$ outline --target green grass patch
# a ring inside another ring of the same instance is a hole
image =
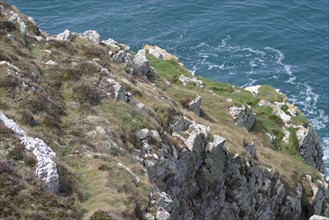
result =
[[[262,99],[266,100],[273,103],[276,102],[282,102],[284,98],[284,95],[278,93],[272,86],[266,85],[262,85],[258,90],[258,92],[257,97],[258,97]]]
[[[272,114],[273,110],[270,106],[255,106],[257,107],[253,108],[253,111],[258,115],[264,115],[268,116]]]
[[[165,61],[160,59],[155,58],[153,55],[147,54],[146,56],[149,61],[150,61],[152,66],[157,72],[161,78],[164,78],[173,82],[176,83],[178,82],[178,78],[182,75],[189,76],[191,76],[191,73],[183,67],[178,64],[175,60],[169,60]]]
[[[298,114],[294,117],[292,117],[291,122],[292,124],[297,125],[301,125],[305,126],[309,123],[307,118],[302,114],[304,113],[298,112]]]

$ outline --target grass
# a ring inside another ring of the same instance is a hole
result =
[[[172,60],[163,61],[163,60],[155,58],[153,55],[148,54],[146,57],[152,63],[152,67],[156,70],[161,78],[169,80],[175,83],[179,82],[178,81],[178,78],[182,75],[188,76],[192,76],[191,75],[185,68],[180,66],[176,61]]]
[[[278,93],[272,86],[266,85],[262,85],[258,90],[258,92],[257,97],[258,97],[262,99],[266,100],[273,103],[276,102],[282,102],[284,98],[284,95]]]
[[[85,210],[84,219],[96,218],[101,211],[102,215],[110,216],[114,215],[126,218],[131,218],[136,210],[136,203],[138,202],[140,207],[142,208],[146,206],[148,202],[148,198],[149,186],[144,177],[142,177],[143,181],[139,187],[133,183],[133,177],[127,172],[119,168],[116,161],[118,161],[109,158],[105,160],[101,159],[92,158],[88,160],[88,165],[78,168],[76,171],[79,180],[87,195],[85,200],[81,204],[83,209]]]

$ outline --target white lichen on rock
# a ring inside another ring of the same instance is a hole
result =
[[[37,165],[35,173],[38,178],[42,180],[45,184],[45,188],[49,191],[55,193],[59,190],[59,177],[57,171],[56,163],[51,159],[56,156],[56,155],[46,143],[42,140],[38,138],[33,138],[28,136],[25,130],[19,127],[13,120],[8,118],[0,111],[0,119],[4,124],[8,128],[12,130],[16,134],[17,134],[27,150],[32,152],[35,156],[37,160]]]
[[[239,107],[235,106],[231,106],[233,107],[230,107],[230,114],[233,116],[235,123],[238,127],[243,127],[249,130],[254,124],[256,116],[256,114],[252,112],[252,110],[250,106],[243,106]]]

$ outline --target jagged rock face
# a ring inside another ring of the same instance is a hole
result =
[[[183,146],[176,158],[169,155],[160,160],[145,160],[146,167],[149,173],[150,178],[156,181],[159,188],[167,193],[174,204],[172,210],[162,209],[170,214],[172,219],[274,219],[278,216],[287,215],[293,216],[294,219],[299,219],[301,215],[301,207],[300,203],[301,193],[301,186],[297,187],[296,192],[296,197],[287,196],[283,185],[280,180],[271,174],[266,174],[257,167],[257,163],[253,160],[245,162],[238,156],[233,157],[225,147],[225,139],[219,136],[214,136],[213,142],[209,141],[208,134],[209,130],[204,126],[192,122],[188,130],[192,130],[189,136],[185,141],[185,147]]]
[[[202,100],[201,96],[197,95],[188,105],[188,109],[191,111],[192,111],[198,116],[200,116],[201,106],[201,100]]]
[[[322,158],[323,156],[323,152],[318,139],[312,127],[310,125],[306,128],[300,126],[296,133],[298,140],[299,144],[298,149],[300,154],[303,158],[305,162],[306,163],[312,166],[322,172],[324,171],[324,166]]]
[[[234,107],[230,107],[230,114],[232,115],[237,126],[246,128],[248,131],[254,124],[256,116],[254,112],[253,114],[251,107],[246,107],[244,106],[240,107],[232,106]]]
[[[58,192],[59,186],[59,177],[57,172],[56,163],[51,159],[56,156],[54,152],[39,138],[34,138],[27,136],[27,133],[21,128],[12,120],[8,119],[1,111],[0,113],[0,119],[4,124],[8,128],[18,135],[21,141],[25,146],[27,150],[31,151],[35,156],[37,160],[37,165],[35,175],[44,182],[47,190],[54,193]]]
[[[146,57],[146,52],[143,48],[141,51],[140,49],[134,57],[132,63],[132,65],[134,72],[135,75],[143,75],[147,76],[148,79],[152,81],[157,78],[158,78],[158,74],[155,71],[151,66],[151,64]]]

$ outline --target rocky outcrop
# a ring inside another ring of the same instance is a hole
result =
[[[61,33],[56,36],[56,39],[62,41],[69,41],[73,39],[77,34],[75,33],[70,32],[68,29],[65,29],[64,32]]]
[[[148,52],[150,54],[159,59],[165,60],[174,60],[180,64],[182,66],[184,65],[178,61],[180,60],[175,56],[166,51],[166,50],[159,47],[155,45],[153,46],[149,45],[145,45],[144,48],[144,50]]]
[[[188,109],[193,112],[198,116],[200,116],[201,107],[201,103],[202,97],[198,95],[189,103],[188,104]]]
[[[188,84],[190,84],[190,83],[195,85],[201,88],[205,88],[204,87],[203,81],[196,79],[198,78],[193,77],[189,77],[182,75],[181,75],[178,80],[185,86]]]
[[[253,114],[251,107],[249,106],[245,107],[245,106],[240,107],[232,106],[234,107],[230,107],[230,114],[233,116],[235,123],[237,126],[246,128],[248,131],[254,124],[256,116],[254,112]]]
[[[21,128],[12,120],[8,118],[0,111],[0,119],[4,124],[7,128],[11,129],[14,133],[18,135],[21,141],[25,146],[27,150],[33,153],[37,160],[37,165],[35,175],[44,182],[47,190],[54,193],[58,192],[59,186],[59,177],[57,172],[56,163],[51,159],[56,156],[56,155],[47,144],[44,143],[41,139],[29,137],[25,131]]]
[[[323,156],[323,152],[316,134],[310,124],[300,125],[294,125],[292,122],[292,118],[300,114],[297,107],[289,103],[287,99],[283,99],[283,102],[276,102],[272,103],[266,100],[262,100],[257,104],[260,106],[267,106],[272,108],[272,114],[276,115],[284,122],[283,129],[285,135],[283,139],[288,145],[290,133],[288,129],[293,127],[296,131],[296,135],[298,140],[298,146],[297,146],[299,153],[307,164],[308,164],[322,172],[324,171],[324,166],[322,158]],[[251,91],[256,95],[260,86],[255,86],[253,87],[249,87],[244,89]],[[288,109],[283,110],[283,105]],[[275,137],[272,136],[271,139],[275,140]],[[276,92],[281,95],[283,94],[277,91]]]
[[[322,172],[324,171],[324,164],[322,159],[323,155],[323,152],[316,134],[310,124],[307,128],[300,126],[299,125],[296,133],[298,140],[298,150],[300,154],[303,158],[305,162],[306,163],[312,166]]]
[[[122,85],[113,78],[109,77],[105,77],[100,84],[101,89],[106,97],[112,97],[117,101],[123,101],[128,103],[143,112],[147,112],[147,109],[143,103],[136,102],[133,98],[131,93],[127,92]],[[102,69],[101,74],[102,72],[106,74],[109,72]]]
[[[172,153],[176,152],[178,156],[168,155],[160,156],[160,160],[145,158],[144,163],[151,179],[155,180],[160,190],[165,191],[173,202],[172,208],[161,207],[161,212],[170,214],[170,218],[175,219],[274,219],[278,217],[290,219],[300,219],[302,212],[301,203],[302,191],[302,187],[299,183],[293,195],[288,195],[283,184],[280,180],[278,176],[270,172],[264,172],[257,166],[257,162],[251,157],[247,162],[238,155],[233,156],[225,146],[225,139],[220,136],[215,135],[212,141],[209,140],[209,128],[194,122],[190,120],[190,126],[179,126],[178,133],[173,133],[173,136],[183,140],[184,145],[180,145],[180,149],[176,151],[172,150]],[[179,121],[174,124],[187,124]]]
[[[100,35],[94,30],[89,30],[87,31],[86,31],[80,35],[82,37],[90,41],[95,44],[100,44]]]
[[[146,57],[146,52],[143,48],[142,50],[139,50],[132,60],[132,65],[134,72],[135,75],[143,75],[147,76],[148,79],[152,81],[159,77],[155,70],[151,67],[151,63],[150,62]]]

